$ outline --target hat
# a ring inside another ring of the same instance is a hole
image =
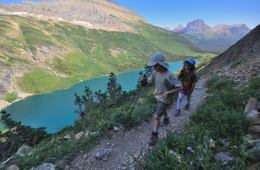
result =
[[[192,58],[190,58],[184,61],[187,62],[193,65],[197,64],[196,63],[196,61]]]
[[[160,64],[162,66],[166,68],[168,68],[168,65],[165,61],[165,56],[161,53],[156,53],[156,55],[155,53],[149,61],[147,65],[148,66],[152,67],[156,65],[156,64]]]

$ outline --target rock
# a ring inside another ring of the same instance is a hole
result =
[[[19,170],[19,167],[17,165],[13,165],[9,167],[8,166],[7,170]]]
[[[129,158],[129,164],[133,164],[135,160],[134,159],[131,155]]]
[[[69,165],[66,165],[64,169],[65,170],[70,170],[70,169]]]
[[[192,147],[187,147],[186,150],[189,154],[190,153],[194,154],[195,152]]]
[[[247,151],[248,156],[252,158],[257,161],[260,161],[260,143],[257,143],[253,148]]]
[[[250,127],[249,126],[249,130],[252,134],[259,135],[260,135],[260,125],[255,125]]]
[[[101,160],[107,160],[108,156],[111,154],[112,150],[113,149],[110,148],[106,149],[102,149],[98,151],[97,151],[95,155],[96,159]]]
[[[79,140],[84,134],[84,132],[82,131],[78,133],[77,133],[74,138],[77,140]]]
[[[216,146],[215,141],[212,139],[210,139],[210,142],[209,147],[211,148],[215,148]]]
[[[229,147],[230,146],[230,142],[226,139],[222,139],[221,141],[220,139],[221,144],[225,147]]]
[[[216,160],[222,161],[223,163],[223,165],[225,165],[229,163],[229,161],[235,160],[234,159],[231,155],[230,157],[230,153],[226,152],[220,152],[218,153],[214,156]]]
[[[72,139],[71,138],[71,136],[69,135],[65,135],[63,138],[63,139],[68,140]]]
[[[136,153],[132,156],[136,159],[138,159],[138,158],[140,154],[138,153]]]
[[[250,98],[248,101],[248,102],[245,107],[244,112],[245,113],[247,113],[251,111],[252,110],[256,110],[257,109],[257,105],[258,103],[256,98]]]
[[[250,122],[251,125],[258,125],[256,124],[260,123],[260,118],[257,110],[252,110],[247,113],[247,118]]]
[[[245,141],[249,140],[253,140],[253,136],[250,134],[248,134],[244,136],[243,139]]]
[[[118,132],[119,130],[119,128],[117,127],[112,128],[114,129],[114,131]]]
[[[17,150],[16,155],[19,156],[24,156],[28,154],[31,150],[31,147],[27,145],[24,144]]]
[[[181,155],[172,150],[169,150],[169,153],[167,154],[172,155],[179,163],[183,162],[181,160]]]
[[[260,143],[260,139],[255,139],[257,140],[247,140],[245,141],[246,147],[252,147],[257,144]]]
[[[30,169],[33,170],[55,170],[55,166],[53,164],[49,163],[43,163],[43,164],[38,166],[38,167]]]

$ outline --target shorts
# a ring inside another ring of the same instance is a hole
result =
[[[156,111],[155,109],[155,114],[160,117],[165,114],[166,114],[167,109],[170,107],[170,104],[165,103],[160,101],[158,101],[157,104]]]

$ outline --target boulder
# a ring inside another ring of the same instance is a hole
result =
[[[19,156],[24,156],[30,152],[31,151],[31,147],[27,145],[24,144],[17,150],[16,155]]]
[[[218,160],[222,162],[224,166],[225,165],[227,164],[231,161],[235,159],[230,155],[230,153],[229,152],[220,152],[218,153],[214,156],[216,160]]]
[[[96,159],[101,160],[107,160],[109,155],[111,154],[112,150],[113,149],[109,148],[107,149],[101,149],[97,151],[95,155]]]
[[[257,110],[252,110],[247,113],[247,118],[250,122],[251,125],[260,125],[260,119],[259,114]]]
[[[258,103],[256,98],[250,98],[248,101],[248,102],[245,107],[244,113],[247,113],[251,111],[252,110],[256,110],[257,109],[257,105]]]
[[[43,164],[38,166],[38,167],[30,169],[33,170],[55,170],[55,166],[53,164],[49,163],[43,163]]]
[[[77,133],[74,138],[77,140],[79,140],[84,134],[84,132],[82,131],[78,133]]]
[[[253,140],[246,140],[244,141],[246,145],[246,147],[252,147],[257,144],[260,143],[260,139],[255,139]]]
[[[257,161],[260,161],[260,143],[257,143],[253,148],[247,151],[247,155]]]
[[[249,130],[252,134],[256,135],[260,135],[260,125],[255,125],[250,127],[249,126]]]
[[[8,166],[7,170],[19,170],[19,167],[17,165],[13,165],[9,167]]]

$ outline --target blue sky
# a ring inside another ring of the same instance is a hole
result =
[[[185,25],[189,22],[195,19],[202,19],[210,25],[215,25],[220,23],[225,24],[236,24],[245,23],[251,28],[255,27],[256,25],[260,24],[260,0],[112,0],[135,11],[142,16],[150,23],[163,27],[169,27],[173,28],[179,24]],[[0,2],[8,3],[13,2],[18,2],[22,0],[0,0]]]

